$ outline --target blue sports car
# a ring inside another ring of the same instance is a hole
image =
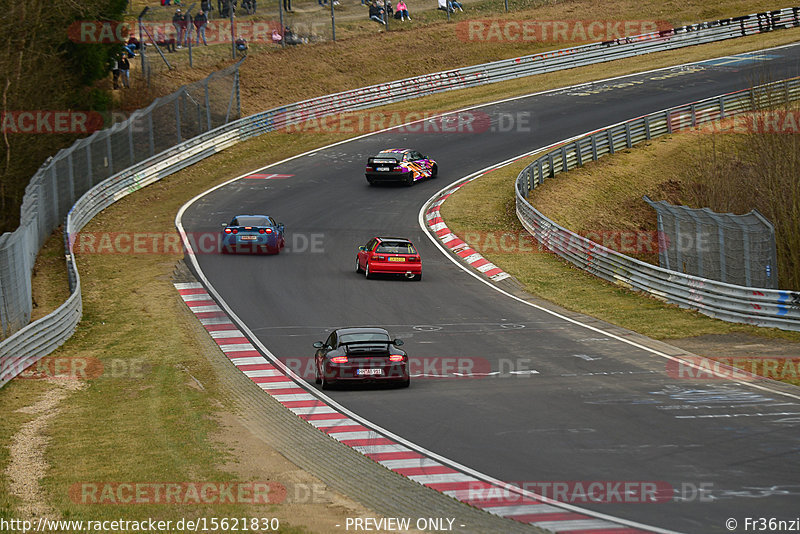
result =
[[[273,218],[267,215],[238,215],[228,223],[221,224],[224,228],[222,232],[221,249],[222,253],[261,253],[278,254],[285,245],[284,230],[284,224],[275,222]]]

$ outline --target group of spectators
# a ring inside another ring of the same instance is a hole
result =
[[[178,8],[172,18],[172,22],[178,40],[174,38],[167,39],[160,31],[156,31],[156,43],[160,46],[165,46],[169,52],[173,52],[176,48],[179,49],[183,46],[188,46],[192,35],[192,27],[195,27],[196,37],[196,45],[199,45],[202,37],[203,44],[207,46],[206,33],[206,27],[208,23],[208,12],[201,10],[193,17],[188,13],[184,14]]]
[[[404,0],[399,0],[395,11],[392,7],[391,0],[361,0],[362,5],[367,5],[369,8],[369,18],[374,21],[386,25],[386,15],[392,16],[396,19],[403,21],[411,19],[408,7]],[[463,5],[457,0],[438,0],[438,9],[452,13],[458,10],[463,12]]]
[[[396,10],[392,8],[391,0],[370,0],[368,5],[369,9],[369,18],[374,21],[386,25],[386,15],[392,16],[396,19],[403,21],[411,19],[407,5],[404,0],[399,0]],[[366,4],[365,0],[362,0],[362,5]]]
[[[217,11],[220,17],[229,17],[236,10],[239,0],[217,0]],[[241,9],[248,14],[255,14],[257,6],[257,0],[241,0]],[[212,0],[201,0],[201,10],[209,16],[214,9]],[[176,6],[182,6],[182,0],[161,0],[161,6],[168,6],[172,5]]]
[[[448,11],[453,14],[457,9],[463,12],[463,8],[461,3],[456,0],[438,0],[438,10]]]
[[[119,89],[120,87],[129,88],[130,86],[130,64],[127,53],[124,53],[113,59],[111,66],[113,86],[114,89]]]

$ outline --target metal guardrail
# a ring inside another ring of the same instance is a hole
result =
[[[531,192],[547,178],[580,166],[584,163],[665,134],[694,127],[740,114],[800,100],[800,78],[792,78],[712,98],[647,115],[593,132],[548,152],[531,163],[518,176],[515,183],[517,216],[525,228],[545,247],[578,267],[606,280],[680,306],[695,309],[707,315],[726,321],[800,331],[800,291],[796,292],[739,286],[690,275],[646,263],[605,247],[562,227],[539,212],[527,200]]]
[[[123,196],[238,142],[274,130],[313,119],[344,112],[370,108],[450,90],[465,88],[581,66],[782,29],[800,26],[800,8],[796,7],[709,22],[602,43],[597,43],[414,77],[324,96],[269,110],[227,124],[177,145],[108,178],[91,189],[76,202],[68,216],[66,227],[66,239],[78,232],[94,215]],[[23,369],[57,348],[71,336],[81,316],[80,281],[71,247],[67,257],[72,293],[68,300],[53,313],[23,328],[0,344],[0,387]],[[28,248],[33,251],[27,261],[4,253],[4,242],[10,234],[4,234],[0,239],[0,273],[16,263],[15,271],[27,276],[27,294],[30,299],[30,274],[36,254],[44,239]],[[56,228],[51,220],[45,227]]]

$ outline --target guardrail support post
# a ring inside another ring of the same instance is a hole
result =
[[[651,140],[650,120],[650,116],[649,115],[644,117],[645,137],[646,140]]]
[[[607,141],[608,141],[609,154],[613,155],[615,152],[614,147],[613,134],[611,129],[607,129],[609,130],[606,130]]]
[[[581,139],[579,139],[575,141],[576,162],[578,167],[582,167],[583,166],[582,157],[582,146]]]

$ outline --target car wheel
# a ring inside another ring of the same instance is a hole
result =
[[[409,187],[413,185],[414,181],[412,172],[408,172],[405,178],[404,184]]]
[[[322,382],[321,378],[320,377],[319,365],[315,365],[315,383],[317,384],[321,384]]]
[[[365,269],[365,277],[368,279],[372,278],[372,274],[370,273],[369,266],[369,262],[367,261]]]
[[[434,179],[438,177],[438,165],[436,164],[434,164],[432,168],[431,174],[431,178]]]
[[[371,178],[367,178],[367,181],[370,186],[374,185],[374,180]]]
[[[362,270],[357,256],[356,261],[356,272],[359,273],[359,274],[364,272],[363,268]]]
[[[406,380],[402,382],[401,382],[399,387],[404,388],[408,388],[410,385],[410,378]]]
[[[322,391],[323,390],[329,390],[332,386],[331,382],[327,380],[323,371],[321,374],[320,382]]]
[[[421,281],[422,277],[422,276],[421,272],[420,274],[414,275],[412,278],[413,281]]]

